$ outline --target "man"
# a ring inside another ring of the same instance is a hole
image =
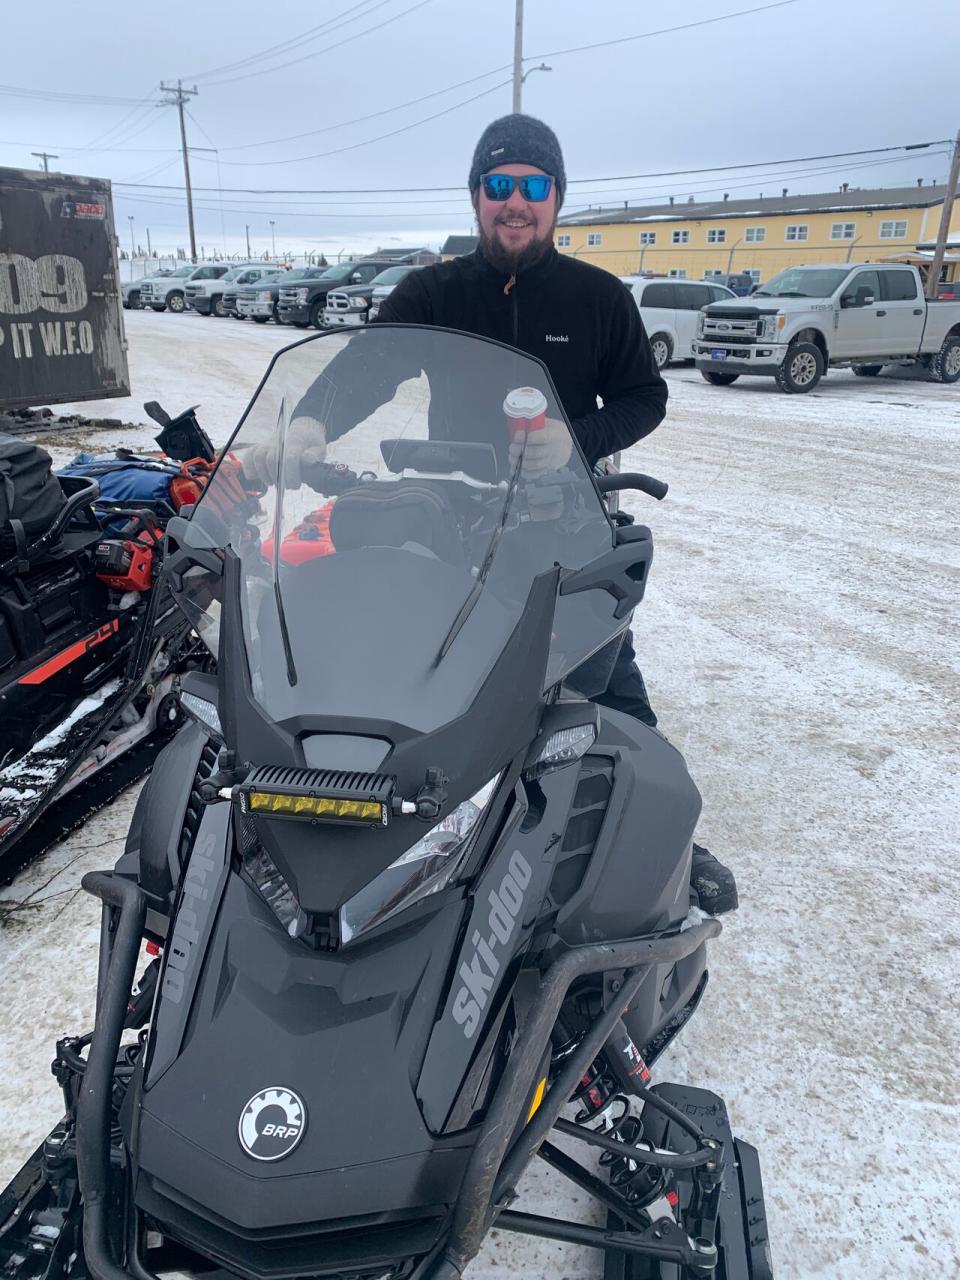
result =
[[[382,304],[377,322],[435,325],[494,338],[540,359],[546,366],[589,464],[629,447],[653,431],[665,416],[668,390],[656,367],[639,313],[630,294],[612,273],[557,253],[552,240],[567,185],[562,153],[554,132],[540,120],[514,113],[489,124],[477,145],[467,180],[479,230],[480,247],[472,254],[410,273]],[[607,688],[596,701],[656,725],[628,631]],[[692,881],[706,910],[718,914],[738,905],[734,876],[705,850],[695,847]],[[543,429],[529,433],[523,463],[525,474],[533,477],[565,466],[572,446],[565,424],[548,419]],[[297,408],[291,436],[305,462],[322,461],[326,440],[344,429],[323,421],[308,392]],[[520,432],[510,446],[511,461],[516,461],[523,439]]]

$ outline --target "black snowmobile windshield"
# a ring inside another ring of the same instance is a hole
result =
[[[380,324],[306,340],[277,354],[191,518],[191,540],[198,545],[231,550],[240,561],[240,604],[252,693],[271,720],[316,715],[389,721],[431,732],[464,714],[516,629],[536,578],[554,570],[578,570],[615,545],[613,529],[544,365],[522,353],[486,339],[428,327]],[[617,636],[627,623],[614,617],[615,599],[601,589],[557,595],[544,688],[554,685]],[[220,612],[216,591],[201,573],[186,577],[182,603],[215,651]]]

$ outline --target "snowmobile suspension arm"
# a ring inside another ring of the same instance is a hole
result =
[[[529,1160],[546,1137],[585,1071],[602,1047],[626,1005],[630,1003],[650,966],[673,963],[687,956],[721,932],[720,921],[708,920],[685,931],[657,938],[643,938],[573,948],[554,963],[542,978],[535,1010],[512,1053],[509,1068],[491,1104],[471,1156],[456,1207],[443,1262],[437,1269],[422,1273],[432,1280],[454,1280],[476,1254],[501,1201],[512,1189]],[[518,1116],[536,1081],[535,1076],[563,1001],[572,983],[583,976],[611,969],[627,969],[617,1001],[601,1014],[573,1052],[532,1120],[522,1131],[508,1156],[507,1150]]]

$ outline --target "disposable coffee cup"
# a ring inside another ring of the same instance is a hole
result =
[[[542,392],[532,387],[521,387],[509,392],[505,399],[503,407],[511,437],[520,431],[531,432],[543,429],[546,419],[547,401]]]

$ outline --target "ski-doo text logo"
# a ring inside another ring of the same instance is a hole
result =
[[[299,1143],[306,1129],[306,1111],[302,1098],[287,1087],[269,1087],[258,1092],[248,1101],[241,1114],[238,1130],[240,1143],[245,1153],[255,1160],[276,1161],[290,1154]]]
[[[455,995],[452,1011],[454,1019],[462,1028],[467,1039],[473,1038],[502,964],[497,950],[507,945],[513,936],[523,904],[523,895],[532,878],[532,869],[520,851],[514,851],[498,890],[491,890],[488,896],[490,909],[488,918],[489,936],[483,937],[478,929],[472,935],[473,953],[460,965],[459,974],[463,984]]]
[[[184,881],[181,902],[167,951],[161,995],[177,1005],[182,1000],[192,951],[200,936],[201,930],[210,909],[210,878],[218,869],[216,862],[209,856],[215,846],[215,837],[210,834],[198,840],[190,860]]]

